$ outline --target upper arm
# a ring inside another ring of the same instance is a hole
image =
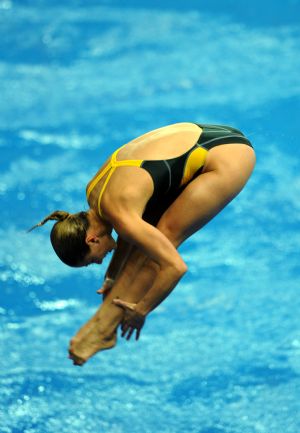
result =
[[[171,266],[183,272],[186,270],[186,266],[176,249],[163,233],[162,233],[155,227],[144,221],[138,214],[132,213],[123,213],[112,219],[113,219],[112,223],[117,233],[125,240],[135,245],[162,267],[166,267]]]

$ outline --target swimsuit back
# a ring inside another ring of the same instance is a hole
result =
[[[231,143],[242,143],[251,146],[251,144],[239,130],[226,126],[196,124],[203,129],[196,144],[183,154],[177,157],[163,160],[117,160],[117,156],[119,152],[125,145],[116,150],[112,155],[111,159],[105,168],[96,176],[87,189],[87,200],[98,182],[107,174],[107,176],[98,197],[98,210],[101,217],[103,216],[101,210],[101,200],[110,179],[116,168],[123,166],[129,167],[130,166],[141,167],[149,173],[154,183],[154,191],[152,196],[147,205],[145,212],[152,207],[160,208],[165,208],[171,204],[181,192],[187,184],[200,174],[205,163],[207,152],[212,148],[219,145]]]

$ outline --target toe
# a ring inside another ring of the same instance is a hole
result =
[[[69,354],[68,358],[72,360],[74,365],[77,365],[82,366],[86,361],[86,360],[78,356],[71,352],[71,350],[69,350]]]

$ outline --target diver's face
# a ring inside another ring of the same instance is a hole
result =
[[[101,264],[106,255],[110,252],[116,248],[116,243],[109,232],[96,237],[92,241],[88,243],[90,250],[86,256],[81,266],[87,266],[94,263],[97,264]]]

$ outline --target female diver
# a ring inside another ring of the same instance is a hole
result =
[[[88,211],[71,214],[61,211],[54,212],[33,228],[42,225],[49,220],[57,220],[51,231],[51,242],[58,257],[67,265],[77,267],[101,262],[108,252],[115,250],[106,274],[104,283],[99,293],[103,293],[103,302],[95,314],[78,332],[70,342],[69,356],[75,365],[81,365],[96,352],[113,347],[116,343],[117,328],[121,324],[123,336],[129,340],[134,331],[138,340],[146,316],[167,297],[187,271],[187,267],[177,250],[179,245],[208,222],[241,191],[250,176],[255,164],[255,154],[250,142],[239,130],[226,126],[189,123],[176,123],[147,133],[129,142],[113,153],[87,185],[87,200],[90,207]],[[111,235],[113,228],[119,236],[116,243]]]

